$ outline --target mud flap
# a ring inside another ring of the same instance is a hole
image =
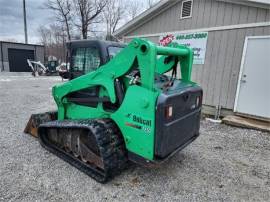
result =
[[[48,112],[37,114],[32,114],[23,132],[31,135],[37,138],[38,136],[38,129],[39,125],[47,122],[57,120],[57,112],[55,111],[51,111],[53,112]]]

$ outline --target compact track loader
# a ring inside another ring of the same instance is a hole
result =
[[[202,89],[195,83],[191,81],[191,75],[193,59],[193,51],[186,46],[164,47],[158,46],[148,41],[140,39],[135,39],[126,46],[118,43],[83,41],[69,43],[70,57],[70,81],[53,87],[52,93],[58,108],[58,112],[51,112],[33,115],[24,131],[37,137],[43,147],[82,171],[99,182],[106,182],[126,167],[129,160],[142,165],[151,166],[161,163],[196,139],[199,134],[200,118],[202,102]],[[181,79],[176,78],[178,68],[181,74]]]

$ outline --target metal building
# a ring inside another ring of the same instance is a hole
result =
[[[44,63],[44,46],[40,45],[9,42],[0,41],[0,71],[21,72],[27,72],[31,71],[27,63],[27,59],[29,59],[37,61]]]
[[[270,0],[163,0],[117,30],[114,34],[120,38],[127,42],[136,37],[146,38],[156,43],[163,45],[172,42],[178,42],[192,47],[195,53],[193,71],[193,80],[199,83],[204,88],[204,111],[213,114],[217,112],[220,108],[223,115],[235,112],[265,118],[270,118],[270,11]]]

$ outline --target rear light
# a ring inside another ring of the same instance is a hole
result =
[[[200,97],[199,95],[196,99],[196,107],[199,107],[200,103]]]
[[[165,116],[167,119],[172,117],[173,113],[173,107],[171,106],[167,106],[165,109]]]
[[[201,105],[202,101],[202,96],[197,96],[196,99],[196,104],[195,102],[197,108],[198,107]]]

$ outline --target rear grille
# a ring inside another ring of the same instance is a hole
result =
[[[201,105],[202,89],[199,87],[193,87],[185,89],[177,94],[169,95],[161,94],[158,99],[157,109],[156,114],[156,124],[155,147],[155,154],[157,158],[164,158],[177,149],[183,145],[195,136],[199,134],[200,117],[201,109]],[[172,116],[168,118],[165,115],[166,109],[168,106],[172,106]],[[199,102],[197,104],[197,98],[200,98]]]
[[[197,107],[196,101],[198,97],[201,97],[201,93],[197,91],[194,92],[190,91],[182,94],[168,99],[166,103],[166,105],[171,105],[173,109],[172,117],[164,122],[167,123],[180,118],[192,112],[201,106],[201,102]]]

